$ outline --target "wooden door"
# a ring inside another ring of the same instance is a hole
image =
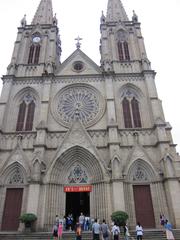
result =
[[[140,222],[143,227],[146,228],[155,228],[155,223],[153,207],[152,202],[150,187],[150,185],[135,185],[133,186],[134,200],[135,206],[136,218],[137,222]]]
[[[6,196],[5,200],[3,216],[2,221],[2,225],[1,230],[4,231],[17,231],[19,226],[19,218],[21,213],[22,199],[23,193],[23,189],[21,188],[8,188],[6,192]]]

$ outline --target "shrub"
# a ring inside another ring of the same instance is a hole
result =
[[[36,221],[37,220],[37,216],[35,214],[31,213],[25,213],[20,216],[20,221],[26,224],[27,223],[32,223]]]
[[[125,225],[128,218],[128,214],[126,212],[122,211],[117,211],[113,213],[112,212],[111,218],[113,222],[114,222],[119,226],[123,226]]]

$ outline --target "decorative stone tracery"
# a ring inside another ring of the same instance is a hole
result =
[[[88,177],[85,170],[78,164],[71,170],[71,171],[68,177],[69,184],[70,183],[87,183],[88,181]]]
[[[71,85],[62,89],[55,97],[53,102],[52,103],[52,111],[54,118],[55,116],[56,121],[62,124],[67,127],[71,126],[72,121],[78,116],[78,117],[84,125],[85,127],[89,127],[96,123],[102,116],[104,112],[105,108],[105,104],[104,99],[98,90],[92,87],[85,84],[77,84],[75,85]]]
[[[143,169],[143,168],[139,165],[138,167],[137,165],[136,171],[134,173],[133,177],[133,181],[143,181],[141,182],[146,181],[148,180],[148,178],[147,174]]]
[[[12,175],[13,176],[10,176],[8,183],[11,184],[23,184],[24,183],[24,179],[20,170],[17,166]]]

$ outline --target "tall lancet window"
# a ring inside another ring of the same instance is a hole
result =
[[[141,122],[141,118],[139,108],[139,103],[137,99],[137,96],[133,96],[135,95],[130,91],[132,90],[128,90],[124,93],[123,94],[122,107],[124,120],[124,124],[125,128],[141,128],[142,126]]]
[[[16,127],[16,131],[31,131],[33,127],[33,123],[35,110],[35,101],[33,97],[31,95],[27,94],[23,99],[20,105],[19,106],[19,111],[17,121]]]
[[[22,131],[23,129],[25,117],[26,109],[26,104],[24,101],[20,104],[19,109],[18,118],[17,120],[16,131]]]
[[[136,100],[134,96],[133,99],[131,101],[132,112],[134,123],[134,127],[141,127],[141,121],[139,109],[139,104],[137,100],[137,98]]]
[[[118,56],[120,61],[126,61],[130,60],[129,48],[128,43],[127,34],[124,30],[120,30],[117,35],[118,41],[117,40]]]
[[[132,128],[132,122],[131,115],[130,104],[126,97],[122,100],[124,101],[122,102],[123,110],[124,120],[125,128]]]
[[[34,49],[35,48],[34,45],[31,45],[29,52],[28,64],[32,64],[33,63]]]
[[[35,33],[32,38],[32,45],[30,47],[28,60],[28,64],[38,64],[39,62],[40,51],[41,45],[40,47],[41,38],[39,33]]]
[[[37,45],[31,45],[29,52],[28,64],[38,64],[39,62],[40,50],[40,46],[39,44]]]
[[[118,48],[119,60],[122,61],[124,60],[123,47],[123,43],[119,41],[118,44]]]
[[[35,48],[34,62],[34,64],[38,64],[39,60],[40,50],[40,45],[36,45]]]

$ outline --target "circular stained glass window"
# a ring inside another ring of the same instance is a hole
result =
[[[84,69],[84,65],[83,62],[79,61],[75,62],[73,65],[73,69],[78,72],[82,71]]]
[[[86,127],[88,127],[94,124],[101,118],[104,113],[105,107],[105,103],[104,99],[98,90],[92,87],[85,84],[74,84],[69,86],[62,89],[55,97],[53,102],[52,103],[52,111],[53,115],[57,121],[67,127],[71,126],[73,120],[74,120],[78,117],[84,125]]]

